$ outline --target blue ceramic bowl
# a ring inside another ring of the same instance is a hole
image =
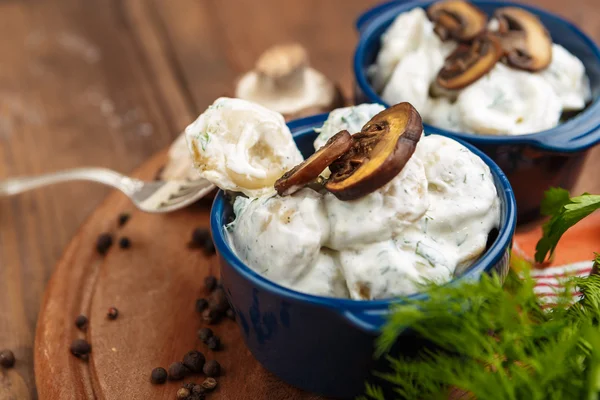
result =
[[[321,297],[300,293],[281,286],[263,277],[244,264],[232,250],[226,238],[224,227],[232,213],[232,206],[221,190],[216,196],[211,212],[211,230],[221,267],[221,279],[230,302],[237,315],[237,320],[246,343],[254,356],[264,367],[288,383],[305,390],[337,398],[352,398],[363,393],[364,384],[373,368],[379,368],[373,358],[373,343],[381,328],[393,300],[359,301]],[[478,279],[482,273],[496,271],[504,276],[508,269],[508,253],[516,222],[515,200],[509,182],[497,165],[475,148],[466,144],[469,149],[482,158],[491,169],[501,202],[501,225],[497,236],[483,256],[460,277],[454,280]],[[313,142],[317,135],[314,129],[322,126],[328,116],[324,114],[290,122],[289,126],[299,148],[305,157],[313,153]],[[423,345],[418,338],[407,335],[400,340],[402,347],[397,350],[407,354],[413,353]],[[417,294],[413,297],[421,297],[425,295]]]
[[[600,102],[597,97],[600,92],[600,51],[595,43],[574,25],[558,16],[539,9],[521,4],[499,1],[477,1],[473,2],[490,16],[497,8],[509,6],[518,6],[530,11],[539,17],[550,33],[554,42],[562,45],[581,60],[584,64],[592,86],[593,102],[585,111],[555,128],[541,132],[517,136],[487,136],[449,131],[425,124],[425,131],[449,136],[461,139],[476,146],[492,158],[506,174],[513,188],[517,202],[519,223],[539,217],[539,206],[545,190],[552,186],[571,189],[575,183],[587,154],[588,149],[600,142]],[[426,8],[435,1],[397,1],[383,4],[364,13],[356,22],[360,37],[354,59],[354,70],[356,82],[355,97],[357,104],[365,102],[386,104],[371,86],[366,73],[368,67],[373,63],[380,48],[380,38],[398,14],[419,7]]]

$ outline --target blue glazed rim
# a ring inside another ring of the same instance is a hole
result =
[[[501,145],[514,144],[527,145],[553,152],[569,153],[583,151],[600,142],[600,98],[596,98],[582,113],[552,129],[534,133],[514,136],[479,135],[446,130],[424,123],[425,130],[429,133],[463,139],[477,146],[484,145]],[[363,63],[366,51],[372,47],[379,44],[380,36],[377,32],[381,26],[391,22],[399,13],[407,11],[417,7],[426,7],[435,1],[429,0],[407,1],[393,1],[379,5],[365,12],[356,22],[356,27],[360,33],[360,39],[354,55],[353,65],[356,82],[360,89],[371,102],[389,106],[375,91],[369,83]],[[563,25],[571,31],[583,42],[587,45],[600,65],[600,49],[593,40],[572,23],[557,15],[535,7],[519,3],[499,1],[486,1],[470,0],[477,5],[500,7],[509,6],[520,7],[546,19],[551,19]]]
[[[402,303],[402,298],[369,301],[333,298],[313,295],[298,292],[275,283],[262,276],[246,265],[233,251],[227,242],[223,225],[227,201],[223,191],[219,190],[212,205],[210,219],[211,231],[216,250],[222,259],[253,285],[261,289],[272,293],[286,300],[307,303],[313,306],[328,308],[344,317],[351,323],[364,331],[373,334],[378,334],[391,304]],[[468,143],[453,138],[477,155],[488,165],[494,178],[501,202],[505,207],[502,224],[495,241],[479,260],[472,265],[465,273],[447,284],[454,284],[460,282],[479,279],[482,273],[489,272],[497,263],[501,261],[511,244],[516,224],[516,202],[510,183],[500,168],[486,155]],[[291,121],[288,125],[295,138],[314,133],[314,128],[320,128],[329,115],[326,113]],[[405,298],[418,300],[427,298],[425,293],[416,293]]]

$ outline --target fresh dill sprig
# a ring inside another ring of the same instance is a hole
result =
[[[377,355],[386,356],[394,372],[376,374],[392,385],[398,399],[447,399],[451,387],[466,392],[473,398],[487,400],[595,399],[600,392],[600,281],[600,277],[572,278],[557,295],[555,306],[545,310],[534,291],[535,281],[525,270],[521,275],[511,272],[504,287],[497,276],[483,276],[481,281],[457,285],[433,286],[428,289],[429,300],[407,300],[404,304],[396,306],[377,344]],[[408,328],[433,344],[437,350],[424,350],[418,359],[397,357],[388,353],[402,332]],[[385,400],[383,391],[368,385],[364,399]],[[572,290],[576,285],[583,294],[582,299],[572,306]]]

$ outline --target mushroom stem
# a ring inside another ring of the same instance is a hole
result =
[[[297,44],[275,46],[264,52],[257,61],[256,65],[256,69],[260,83],[264,87],[279,91],[287,91],[300,90],[304,87],[305,70],[308,65],[308,58],[305,49]]]
[[[300,44],[275,45],[264,52],[257,61],[254,69],[245,73],[236,83],[235,96],[250,101],[255,102],[280,113],[287,119],[297,118],[330,111],[335,108],[343,105],[343,99],[339,94],[337,87],[326,76],[309,66],[307,51]]]

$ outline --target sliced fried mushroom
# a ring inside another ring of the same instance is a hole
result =
[[[435,80],[430,84],[429,91],[429,97],[433,99],[442,98],[447,98],[449,101],[454,102],[457,100],[459,93],[460,95],[460,90],[454,90],[448,89],[441,87]]]
[[[540,20],[537,16],[523,9],[515,7],[506,7],[498,9],[494,14],[494,18],[498,21],[498,33],[506,55],[506,62],[510,65],[516,68],[534,72],[545,69],[551,63],[552,57],[552,40],[548,32]]]
[[[445,89],[454,90],[463,88],[479,79],[492,69],[502,56],[503,52],[499,39],[489,33],[478,37],[470,44],[460,44],[455,51],[449,55],[445,62],[436,79],[436,84]]]
[[[320,149],[307,159],[286,173],[276,181],[274,186],[278,194],[283,196],[292,194],[314,181],[328,166],[352,148],[353,142],[352,137],[348,131],[344,130],[339,132],[328,140]]]
[[[434,3],[427,10],[428,17],[435,23],[434,30],[442,40],[455,39],[461,41],[470,41],[480,34],[486,29],[487,17],[485,13],[474,5],[468,2],[461,0],[447,0]]]
[[[351,150],[329,166],[331,171],[331,176],[324,187],[341,200],[355,200],[375,191],[386,184],[399,174],[414,152],[417,143],[420,139],[423,129],[421,118],[419,114],[411,104],[404,102],[389,108],[376,115],[362,128],[361,132],[352,136],[354,143]]]
[[[264,52],[256,62],[255,69],[243,75],[237,82],[235,97],[255,102],[282,114],[288,119],[331,111],[332,109],[343,106],[344,102],[339,88],[330,81],[322,74],[309,66],[307,51],[300,44],[277,45]]]

